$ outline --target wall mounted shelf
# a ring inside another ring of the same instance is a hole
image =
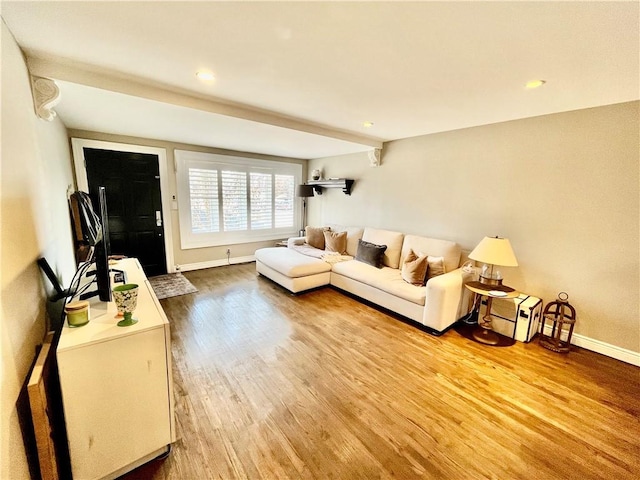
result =
[[[309,181],[308,180],[307,184],[312,186],[317,194],[321,196],[323,188],[341,188],[346,195],[350,195],[352,186],[355,180],[351,179],[339,178],[337,179],[329,179]]]

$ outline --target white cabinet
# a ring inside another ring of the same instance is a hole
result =
[[[57,349],[58,366],[73,478],[79,480],[115,478],[167,451],[171,442],[175,442],[169,323],[137,259],[124,259],[114,267],[126,271],[127,282],[139,284],[138,306],[134,314],[139,323],[128,327],[117,327],[116,304],[92,300],[89,323],[78,328],[63,327]]]

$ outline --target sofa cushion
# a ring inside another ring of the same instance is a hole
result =
[[[444,257],[445,271],[450,272],[459,267],[461,252],[461,248],[457,243],[449,241],[436,239],[414,235],[405,235],[402,247],[402,259],[403,261],[411,249],[418,254],[430,256],[440,256]]]
[[[336,273],[368,285],[410,302],[420,305],[425,305],[426,287],[422,286],[414,286],[404,281],[401,276],[399,269],[384,267],[378,269],[370,265],[354,260],[338,263],[333,265],[332,275]]]
[[[360,227],[348,227],[340,225],[334,224],[329,224],[330,230],[337,232],[347,232],[347,244],[346,251],[349,256],[355,257],[357,250],[358,242],[362,237],[364,229]]]
[[[295,278],[327,272],[331,270],[331,265],[319,259],[304,255],[290,248],[273,247],[260,249],[255,252],[256,261],[257,260],[274,270],[290,278]]]
[[[322,250],[324,250],[325,246],[325,240],[323,231],[328,230],[328,227],[316,227],[306,226],[305,231],[306,243],[312,247]]]
[[[381,269],[382,265],[382,257],[387,247],[386,245],[378,245],[361,240],[360,239],[355,259]]]
[[[437,257],[433,256],[427,256],[428,269],[426,277],[426,281],[436,276],[446,273],[446,268],[444,264],[444,257],[440,256]]]
[[[400,262],[400,258],[403,242],[404,234],[399,232],[369,228],[365,228],[363,233],[362,240],[379,245],[386,245],[387,248],[383,256],[383,264],[388,267],[399,269]]]
[[[336,252],[342,254],[346,254],[347,240],[347,232],[342,232],[324,231],[325,250],[329,252]]]
[[[424,285],[427,274],[428,267],[427,256],[423,255],[418,256],[411,249],[405,258],[401,270],[401,276],[404,281],[413,285],[420,286]]]

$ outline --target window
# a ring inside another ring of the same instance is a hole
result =
[[[295,235],[299,224],[300,206],[295,196],[295,185],[301,184],[302,166],[297,164],[175,150],[177,168],[179,213],[180,219],[181,245],[183,249],[275,239]]]

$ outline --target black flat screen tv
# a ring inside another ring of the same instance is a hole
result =
[[[96,243],[94,255],[96,266],[96,272],[97,290],[101,301],[111,301],[111,286],[109,272],[109,267],[108,258],[110,254],[110,247],[108,221],[106,197],[106,187],[100,186],[97,191],[96,196],[98,211],[102,229],[102,237],[100,241]]]
[[[72,211],[78,216],[73,220],[81,227],[82,243],[91,247],[92,251],[87,261],[92,262],[95,266],[95,271],[88,273],[95,276],[97,290],[81,295],[83,299],[98,295],[101,301],[107,302],[111,300],[111,288],[108,259],[110,252],[108,221],[106,197],[106,188],[100,185],[91,195],[80,191],[72,193],[72,200],[75,205]]]

